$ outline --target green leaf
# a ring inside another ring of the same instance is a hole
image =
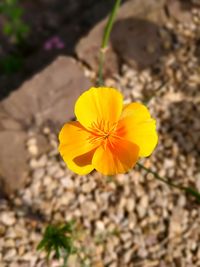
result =
[[[74,229],[75,225],[75,221],[74,220],[70,221],[69,223],[67,223],[61,227],[62,231],[68,233],[66,232],[71,233],[72,233]]]
[[[62,255],[66,255],[67,257],[77,251],[73,243],[73,235],[75,228],[74,229],[75,221],[71,221],[61,226],[51,225],[47,226],[43,235],[43,239],[40,242],[37,248],[37,250],[42,250],[46,251],[47,255],[47,261],[49,258],[51,253],[54,253],[55,256],[58,260],[61,256]]]
[[[60,259],[60,256],[59,245],[57,244],[54,245],[55,249],[55,255],[56,259]]]
[[[11,74],[19,70],[23,65],[23,60],[21,56],[19,55],[18,55],[12,54],[14,55],[9,55],[1,60],[0,61],[0,68],[3,73],[7,74]]]
[[[23,13],[23,12],[22,8],[18,7],[17,7],[10,9],[10,14],[9,14],[12,19],[15,20],[13,19],[17,19],[21,18],[21,17]]]
[[[9,22],[8,22],[4,24],[3,29],[3,33],[8,36],[12,35],[13,31],[13,28],[11,23]]]
[[[37,250],[41,250],[44,249],[47,244],[48,240],[45,238],[41,240],[37,247]]]

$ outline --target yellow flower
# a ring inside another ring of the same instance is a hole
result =
[[[60,145],[59,150],[69,169],[79,174],[87,174],[95,169],[105,175],[112,175],[120,173],[125,173],[135,165],[139,157],[146,157],[150,155],[156,146],[158,138],[156,131],[156,121],[152,119],[148,110],[145,106],[139,103],[134,103],[123,105],[123,98],[122,94],[113,88],[102,87],[98,88],[93,87],[81,95],[78,99],[75,105],[75,114],[78,121],[66,123],[61,130],[59,136]]]

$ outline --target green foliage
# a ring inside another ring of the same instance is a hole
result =
[[[56,225],[48,225],[45,230],[42,240],[40,242],[37,247],[37,250],[42,250],[46,252],[47,256],[47,260],[48,264],[51,256],[51,258],[55,257],[57,259],[63,259],[63,267],[66,267],[68,262],[69,256],[74,255],[76,259],[79,263],[81,267],[90,267],[90,260],[86,252],[86,250],[85,246],[83,247],[78,247],[74,245],[75,242],[80,234],[77,227],[75,227],[75,221],[71,220],[73,221],[68,222],[65,224],[60,226]]]
[[[48,261],[52,253],[57,259],[59,259],[64,256],[64,266],[66,266],[67,260],[70,255],[74,254],[77,250],[74,245],[74,221],[71,221],[61,226],[49,225],[48,225],[44,233],[43,238],[39,244],[37,248],[37,250],[42,250],[46,251],[47,255],[47,259]]]
[[[18,71],[23,65],[23,60],[21,56],[16,54],[12,54],[8,55],[0,60],[0,71],[4,73],[5,74],[9,75],[13,73]]]
[[[10,38],[10,40],[14,43],[18,43],[22,42],[29,32],[29,26],[25,24],[22,17],[23,15],[23,10],[20,6],[19,4],[20,0],[3,0],[0,4],[0,14],[4,15],[5,21],[5,22],[3,26],[3,33]]]

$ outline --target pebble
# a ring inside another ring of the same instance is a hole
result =
[[[103,222],[99,220],[97,221],[96,222],[96,227],[99,232],[104,232],[105,230],[105,226]]]
[[[13,259],[17,254],[17,252],[15,248],[11,248],[13,249],[10,249],[6,251],[4,256],[3,257],[4,260],[7,261],[12,261]]]
[[[33,158],[31,159],[29,164],[32,169],[42,168],[46,166],[48,159],[46,154],[43,155],[38,159]]]
[[[26,250],[24,245],[22,245],[18,247],[18,254],[20,257],[25,253],[25,249]]]
[[[39,152],[39,150],[37,146],[35,145],[30,145],[29,147],[28,145],[28,150],[31,155],[33,156],[37,156]]]
[[[126,242],[131,239],[132,239],[132,234],[129,232],[125,233],[122,233],[121,235],[121,239],[125,242]]]
[[[109,267],[117,267],[118,265],[116,260],[114,263],[113,261],[110,265],[109,263]]]
[[[146,215],[148,206],[148,197],[147,195],[143,195],[139,202],[137,206],[137,210],[139,218],[141,219]]]
[[[65,171],[62,169],[60,169],[56,171],[54,175],[54,178],[58,178],[57,179],[61,178],[65,175]]]
[[[131,211],[132,213],[135,207],[135,202],[134,198],[130,198],[128,199],[127,199],[126,203],[126,207],[127,211],[131,213]]]
[[[27,142],[27,146],[30,147],[28,146],[33,146],[37,144],[37,139],[34,137],[30,138]]]
[[[138,256],[144,259],[147,258],[148,254],[147,250],[146,249],[141,247],[140,249],[139,247],[138,253],[137,251]]]
[[[45,174],[45,172],[44,168],[38,168],[34,171],[33,176],[33,177],[35,180],[39,180],[42,179]]]
[[[43,179],[43,185],[45,186],[49,186],[52,182],[52,178],[50,176],[46,175]]]
[[[197,188],[199,193],[200,193],[200,173],[197,173],[195,176],[195,180],[196,188]]]
[[[52,165],[47,168],[47,172],[49,176],[54,176],[56,173],[60,171],[60,169],[59,165]]]
[[[95,214],[97,214],[96,211],[97,211],[97,207],[95,203],[91,201],[85,201],[85,202],[81,204],[81,211],[84,217],[86,217],[92,219],[94,218]]]
[[[15,247],[15,243],[13,239],[7,239],[6,241],[5,239],[4,247],[7,248],[11,248]]]
[[[82,188],[82,192],[87,193],[89,193],[95,188],[96,184],[94,181],[91,180],[87,183],[83,184]]]
[[[61,184],[64,188],[69,189],[73,189],[74,187],[75,186],[73,181],[70,176],[65,176],[67,177],[63,177],[61,180]]]
[[[0,224],[0,238],[2,235],[3,237],[6,231],[6,227],[2,224]]]
[[[7,226],[11,226],[15,224],[16,220],[14,212],[2,212],[0,218],[0,222]]]
[[[127,264],[130,262],[133,255],[133,253],[131,249],[127,251],[126,251],[123,256],[124,260],[124,263]]]

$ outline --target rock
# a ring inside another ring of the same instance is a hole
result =
[[[12,258],[16,256],[16,249],[14,248],[7,250],[4,256],[4,260],[7,261],[11,261],[14,259]]]
[[[190,11],[191,3],[189,3],[189,1],[171,0],[169,0],[168,2],[167,0],[167,5],[166,5],[170,16],[171,16],[175,19],[180,22],[186,23],[190,23],[192,20],[192,15],[193,17],[191,10]]]
[[[128,240],[132,240],[132,234],[129,232],[125,232],[127,233],[122,233],[121,235],[121,239],[125,242],[130,241]]]
[[[60,171],[60,166],[56,164],[52,165],[47,168],[47,172],[49,176],[53,176],[58,172]]]
[[[23,128],[21,124],[17,121],[8,116],[1,114],[3,115],[2,118],[0,114],[0,130],[6,129],[7,130],[22,130]],[[1,106],[0,108],[1,110]]]
[[[135,18],[130,18],[119,20],[115,23],[111,35],[111,39],[113,50],[119,55],[121,59],[129,65],[136,68],[145,68],[153,64],[162,56],[163,52],[162,47],[161,40],[159,36],[159,28],[156,24],[149,21],[145,19]],[[128,38],[124,38],[125,35]]]
[[[200,172],[196,174],[195,177],[195,182],[198,192],[200,192]]]
[[[23,245],[19,246],[18,251],[18,255],[21,257],[25,252],[25,247],[26,246]]]
[[[60,168],[54,175],[54,178],[60,179],[61,178],[65,175],[65,171],[64,170]]]
[[[33,146],[37,144],[36,138],[35,137],[31,137],[27,142],[27,146],[30,147],[28,146]]]
[[[0,144],[1,148],[0,153],[0,181],[5,192],[8,193],[21,187],[24,183],[26,179],[28,170],[27,157],[27,153],[25,147],[26,134],[22,131],[0,131]]]
[[[144,195],[143,195],[139,202],[137,206],[137,210],[139,218],[140,218],[142,219],[146,214],[148,206],[148,196]]]
[[[185,215],[182,208],[174,208],[171,219],[170,218],[169,233],[169,237],[172,238],[180,236],[183,230],[183,226],[184,216]]]
[[[108,266],[111,267],[117,267],[117,265],[118,267],[117,262],[113,262]]]
[[[135,207],[135,200],[132,198],[128,198],[130,199],[127,199],[126,203],[126,207],[127,211],[131,213],[131,211],[132,213]]]
[[[49,176],[45,176],[43,179],[43,185],[45,186],[49,186],[52,182],[52,178]]]
[[[95,188],[96,184],[93,180],[91,180],[88,182],[83,184],[82,187],[82,192],[87,193],[89,193]]]
[[[50,147],[49,143],[48,143],[46,138],[42,135],[37,133],[35,137],[36,138],[36,142],[38,150],[38,155],[41,155],[47,153],[49,151]]]
[[[10,238],[14,237],[13,238],[19,237],[17,238],[23,238],[23,239],[29,235],[29,231],[28,233],[26,227],[25,229],[23,225],[17,224],[19,225],[15,225],[14,232],[10,231]]]
[[[6,229],[4,225],[0,224],[0,236],[4,236],[4,235],[6,231]]]
[[[47,156],[48,155],[44,154],[38,159],[38,166],[41,167],[42,167],[46,166],[48,159],[47,160]]]
[[[118,61],[122,59],[132,65],[143,66],[147,66],[155,62],[160,57],[161,53],[160,41],[157,35],[158,27],[153,23],[159,22],[159,26],[165,19],[162,7],[163,7],[165,1],[163,0],[155,1],[157,0],[132,0],[122,5],[119,10],[116,21],[111,36],[111,40],[109,49],[106,55],[106,61],[110,63],[105,65],[105,69],[104,67],[105,74],[109,76],[119,71],[119,66]],[[88,64],[93,70],[97,71],[98,67],[98,63],[99,51],[102,39],[103,32],[107,21],[107,17],[95,26],[86,37],[82,38],[76,47],[76,52],[79,58]]]
[[[12,248],[15,247],[15,243],[13,239],[7,239],[5,242],[4,247],[8,248]]]
[[[90,219],[93,219],[97,214],[97,207],[96,203],[95,203],[91,201],[85,201],[81,206],[81,208],[82,216],[87,217]]]
[[[147,258],[148,254],[147,250],[145,248],[141,247],[141,249],[140,247],[137,253],[139,257],[143,258]]]
[[[2,101],[0,108],[0,110],[11,118],[20,123],[24,127],[30,127],[34,122],[40,125],[46,121],[50,121],[55,125],[61,126],[66,121],[74,117],[74,104],[77,98],[82,92],[90,87],[90,82],[84,75],[84,73],[75,61],[75,60],[69,57],[58,57],[53,63],[41,72],[33,77],[32,79],[24,83],[19,89],[12,93],[9,97]]]
[[[30,145],[29,147],[28,145],[28,150],[31,156],[37,156],[39,151],[38,152],[38,148],[37,145]]]
[[[124,258],[124,263],[127,264],[130,262],[133,255],[132,256],[133,253],[131,249],[127,251],[126,251],[123,256]]]
[[[69,189],[73,189],[74,187],[74,183],[70,176],[65,176],[67,177],[63,177],[61,180],[61,185],[65,188]]]
[[[35,170],[33,174],[34,180],[40,180],[44,177],[45,173],[45,172],[44,168],[39,168]]]
[[[105,230],[105,226],[103,222],[103,221],[98,220],[97,222],[96,220],[96,228],[98,232],[104,232]]]

